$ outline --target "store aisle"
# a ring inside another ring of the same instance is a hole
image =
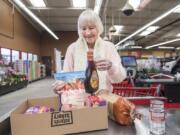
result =
[[[18,105],[28,98],[43,97],[49,96],[53,96],[55,95],[52,90],[51,87],[51,86],[54,81],[54,79],[52,78],[49,78],[41,80],[28,84],[28,86],[27,87],[10,93],[2,96],[0,96],[0,123],[7,118],[8,118],[12,110]]]

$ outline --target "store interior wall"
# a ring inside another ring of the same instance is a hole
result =
[[[40,50],[41,56],[51,56],[52,63],[52,67],[53,71],[55,69],[54,58],[54,48],[59,49],[57,50],[61,51],[63,57],[64,57],[68,46],[72,43],[76,41],[78,37],[78,35],[76,31],[75,32],[71,31],[73,32],[68,31],[70,32],[56,32],[57,36],[58,34],[59,40],[56,40],[47,33],[43,33],[40,48],[41,48]]]
[[[50,69],[54,70],[55,69],[54,58],[54,48],[56,48],[62,52],[62,56],[65,56],[66,51],[68,46],[73,42],[77,40],[78,36],[77,32],[76,31],[70,32],[66,31],[60,32],[56,32],[60,40],[56,40],[46,32],[41,33],[34,28],[15,8],[14,11],[14,15],[13,12],[13,8],[11,4],[8,4],[3,1],[5,0],[1,0],[0,3],[1,20],[0,21],[0,47],[10,48],[11,49],[18,50],[31,53],[36,54],[39,56],[50,56],[51,58],[52,68]],[[140,53],[142,57],[155,56],[164,57],[173,55],[174,51],[167,51],[160,50],[162,51],[153,50],[147,51],[137,50],[133,50],[131,51],[119,51],[120,55],[129,55],[134,53],[132,52],[140,52]]]
[[[1,15],[0,24],[0,47],[8,48],[21,51],[28,52],[35,54],[40,55],[40,38],[41,40],[40,33],[21,15],[15,8],[13,14],[13,9],[12,5],[7,3],[2,0],[0,0],[0,11]]]

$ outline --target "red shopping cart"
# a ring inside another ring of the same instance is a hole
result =
[[[161,95],[161,91],[162,93],[164,90],[164,84],[170,83],[169,84],[174,82],[174,78],[172,79],[164,78],[166,79],[151,79],[143,80],[144,84],[147,83],[149,83],[149,85],[145,85],[141,87],[139,87],[135,86],[133,81],[131,77],[129,80],[126,80],[120,83],[113,84],[113,93],[126,98],[132,101],[134,104],[139,105],[149,105],[150,101],[150,100],[154,99],[163,100],[165,103],[166,108],[180,108],[180,103],[175,103],[169,102],[168,97],[166,96]]]
[[[167,98],[163,97],[160,97],[158,94],[159,89],[160,89],[159,85],[151,85],[148,87],[137,87],[133,85],[134,84],[129,81],[130,80],[126,80],[120,83],[117,83],[113,84],[113,93],[126,98],[129,100],[131,100],[134,104],[139,105],[149,105],[150,100],[155,99],[163,100],[163,101],[167,102]]]

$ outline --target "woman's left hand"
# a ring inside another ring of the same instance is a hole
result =
[[[95,64],[97,69],[101,71],[109,70],[112,66],[112,62],[110,60],[98,58],[99,59],[95,59]]]

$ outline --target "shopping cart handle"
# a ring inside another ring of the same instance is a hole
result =
[[[178,83],[176,79],[174,78],[172,79],[136,79],[136,82],[139,83],[153,84],[177,84]]]

